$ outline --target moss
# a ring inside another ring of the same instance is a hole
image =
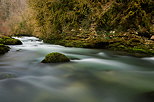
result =
[[[0,39],[0,44],[11,45],[21,45],[22,43],[20,40],[9,37],[5,36],[1,36]]]
[[[64,45],[68,47],[78,47],[83,48],[84,47],[85,48],[88,44],[80,40],[72,40],[65,42],[65,44]]]
[[[144,49],[143,49],[139,48],[141,49],[137,48],[132,48],[132,51],[135,52],[144,53],[146,53],[149,52]]]
[[[64,55],[60,53],[54,52],[55,53],[51,53],[47,55],[46,56],[44,60],[42,60],[42,63],[56,63],[65,62],[69,62],[70,61],[69,58],[68,58]]]
[[[125,52],[126,55],[130,55],[138,57],[153,56],[154,56],[154,48],[153,50],[154,43],[151,42],[151,44],[147,44],[147,39],[146,39],[142,37],[137,36],[132,34],[119,34],[119,35],[111,37],[109,41],[110,43],[108,47],[107,45],[107,49],[113,50],[116,51],[120,51]]]
[[[8,46],[1,44],[0,45],[0,54],[4,54],[9,51],[10,48]]]

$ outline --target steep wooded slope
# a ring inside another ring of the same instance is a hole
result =
[[[34,17],[36,21],[35,26],[35,35],[36,33],[40,36],[46,39],[60,39],[66,36],[71,35],[73,36],[81,34],[91,34],[92,35],[105,34],[104,32],[113,30],[118,32],[125,31],[130,31],[145,32],[148,36],[153,32],[154,14],[153,10],[154,8],[153,4],[154,4],[153,0],[29,0],[29,5],[33,8],[34,12]]]

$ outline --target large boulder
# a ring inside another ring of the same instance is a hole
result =
[[[22,43],[20,40],[9,37],[5,36],[0,36],[0,44],[11,45],[21,45]]]
[[[4,54],[10,50],[11,49],[7,46],[6,45],[0,44],[0,54]]]
[[[55,63],[68,62],[70,61],[70,59],[64,55],[60,53],[54,52],[52,53],[51,53],[47,55],[46,56],[44,60],[42,60],[42,63]]]

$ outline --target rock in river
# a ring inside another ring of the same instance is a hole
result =
[[[55,63],[68,62],[71,60],[63,54],[55,52],[49,54],[44,58],[46,59],[42,60],[42,63]]]
[[[0,44],[11,45],[21,45],[22,43],[20,40],[9,37],[5,36],[0,36]]]
[[[11,73],[0,73],[0,80],[11,78],[15,78],[17,76],[15,74]]]
[[[7,46],[6,45],[0,44],[0,54],[4,54],[10,50],[11,49]]]

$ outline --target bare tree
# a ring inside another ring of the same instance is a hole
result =
[[[11,30],[11,26],[16,23],[22,20],[23,18],[22,16],[24,12],[27,7],[27,5],[26,0],[0,0],[0,33],[7,34],[9,34]]]

